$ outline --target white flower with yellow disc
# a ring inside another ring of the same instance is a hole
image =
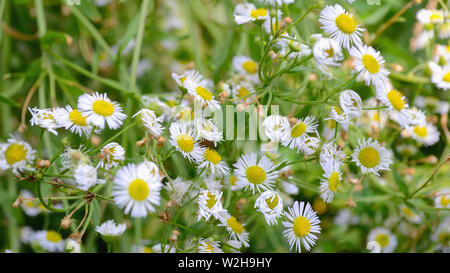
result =
[[[12,169],[14,173],[16,173],[25,169],[33,169],[32,164],[35,158],[35,152],[29,144],[15,136],[11,136],[6,143],[0,143],[0,169],[3,170]]]
[[[363,174],[373,173],[379,177],[379,171],[384,170],[390,170],[389,166],[392,162],[392,153],[382,146],[375,140],[370,139],[358,140],[359,144],[352,155],[352,160],[360,167]]]
[[[122,107],[116,102],[112,101],[107,97],[106,93],[100,94],[97,91],[93,94],[84,94],[78,98],[78,108],[82,115],[87,117],[86,122],[98,127],[98,128],[103,129],[105,128],[105,122],[110,129],[117,129],[122,126],[123,121],[126,117],[126,115],[122,113]]]

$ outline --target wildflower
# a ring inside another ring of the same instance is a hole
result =
[[[450,89],[450,65],[446,65],[442,67],[433,62],[430,62],[430,66],[432,71],[431,81],[435,84],[437,88],[442,89],[446,91]]]
[[[136,165],[131,163],[118,170],[114,178],[113,190],[111,194],[114,198],[114,201],[119,208],[125,209],[125,214],[131,213],[131,217],[139,218],[147,216],[148,212],[155,212],[155,206],[160,205],[160,190],[162,186],[160,175],[152,175],[152,173],[145,164],[140,164]]]
[[[321,34],[315,34],[311,36],[315,41],[314,45],[312,50],[315,61],[320,70],[326,74],[329,74],[329,66],[337,67],[341,65],[340,63],[344,58],[342,50],[338,42],[333,39],[328,38],[324,38]]]
[[[392,154],[378,143],[375,139],[374,142],[371,138],[363,140],[358,140],[359,146],[357,147],[352,155],[353,160],[361,170],[363,174],[373,173],[379,177],[379,171],[384,170],[389,170],[389,166],[392,162]]]
[[[264,120],[262,124],[265,134],[271,141],[276,142],[277,142],[283,139],[286,134],[290,131],[290,127],[288,119],[286,117],[278,115],[271,115]]]
[[[248,3],[241,3],[236,5],[234,12],[234,18],[236,23],[239,24],[243,24],[249,22],[261,23],[268,18],[269,18],[269,14],[267,10],[264,8],[256,8],[254,4]]]
[[[215,150],[210,148],[206,148],[203,154],[198,163],[198,169],[200,170],[204,168],[207,168],[213,175],[217,173],[223,176],[224,176],[228,175],[230,170],[226,163],[222,160],[222,156]]]
[[[34,126],[38,126],[42,128],[46,129],[50,132],[58,136],[58,132],[54,129],[60,128],[59,127],[55,118],[55,110],[53,109],[39,109],[35,107],[36,108],[29,108],[30,113],[32,114],[32,118],[30,120],[31,125]]]
[[[66,240],[65,248],[65,252],[70,253],[81,253],[81,246],[79,242],[73,239],[70,239],[70,238]]]
[[[262,193],[255,202],[255,208],[262,213],[263,213],[266,221],[269,225],[275,225],[277,222],[277,220],[281,215],[283,211],[283,204],[282,200],[280,196],[277,192],[268,190]]]
[[[102,184],[106,182],[97,178],[97,169],[94,167],[88,164],[80,164],[75,170],[74,172],[75,186],[80,189],[86,191],[90,189],[93,186],[97,184]]]
[[[434,202],[436,208],[450,208],[450,188],[447,188],[443,190],[438,192],[437,197],[435,197]]]
[[[135,118],[135,117],[139,118],[139,120],[152,136],[158,137],[161,135],[164,128],[161,125],[162,118],[160,117],[156,117],[155,112],[151,110],[147,109],[141,109],[141,110],[136,113],[136,114],[131,117]]]
[[[185,124],[179,122],[175,122],[171,124],[169,129],[171,137],[170,142],[173,147],[178,151],[182,153],[183,156],[191,161],[199,161],[202,156],[204,152],[204,148],[200,147],[200,146],[194,139],[194,129]]]
[[[432,240],[437,243],[435,249],[444,253],[450,253],[450,219],[448,216],[447,218],[443,219],[439,225],[435,228],[434,232],[431,237]]]
[[[222,249],[220,247],[220,242],[206,239],[200,238],[199,241],[198,245],[198,249],[199,253],[223,253]]]
[[[34,237],[34,241],[45,250],[49,252],[63,252],[65,247],[65,243],[63,238],[62,238],[61,234],[56,231],[52,230],[42,230],[36,232],[33,237]]]
[[[117,166],[117,165],[125,159],[125,150],[122,146],[115,142],[111,142],[103,147],[100,152],[99,156],[100,160],[97,167],[105,168],[106,169],[110,169]]]
[[[401,205],[400,208],[401,215],[410,222],[412,223],[419,224],[421,223],[421,216],[417,213],[412,210],[412,209],[405,205]]]
[[[254,194],[255,189],[259,192],[267,190],[271,190],[274,186],[275,179],[277,178],[279,173],[276,169],[276,167],[273,163],[268,157],[264,155],[258,160],[256,153],[248,153],[241,156],[238,160],[233,166],[236,168],[235,173],[238,180],[242,181],[246,191],[249,187]]]
[[[322,25],[322,29],[332,38],[336,40],[343,48],[349,49],[353,46],[358,46],[362,44],[361,38],[363,30],[357,22],[353,15],[348,12],[339,4],[335,4],[334,6],[327,5],[321,12],[319,21]]]
[[[438,142],[439,140],[440,133],[434,125],[430,123],[424,123],[419,125],[411,126],[407,127],[407,131],[413,139],[426,146],[431,146]]]
[[[200,140],[202,139],[207,140],[213,142],[216,147],[217,143],[223,140],[223,134],[214,123],[213,121],[209,119],[200,118],[194,120],[194,124],[195,138],[196,140]]]
[[[124,223],[120,224],[116,224],[113,220],[108,220],[103,223],[95,228],[95,231],[99,233],[102,237],[104,241],[108,243],[112,243],[116,241],[125,231],[126,230],[126,226]]]
[[[362,45],[357,47],[352,47],[349,51],[350,55],[355,58],[354,63],[356,72],[365,80],[366,85],[380,86],[384,84],[388,81],[388,77],[389,73],[384,67],[385,62],[383,58],[380,53],[371,47],[366,45]]]
[[[12,169],[14,173],[27,169],[33,169],[30,165],[35,158],[35,152],[29,144],[15,136],[10,136],[6,143],[0,143],[0,169],[3,170]]]
[[[41,205],[34,202],[31,199],[35,198],[33,194],[29,191],[24,189],[20,191],[20,198],[24,201],[21,203],[21,207],[27,216],[35,216],[42,212],[43,210]]]
[[[213,94],[210,89],[211,85],[207,80],[202,77],[194,78],[190,77],[185,80],[184,84],[189,94],[193,96],[196,100],[202,104],[205,103],[212,109],[215,110],[220,109],[220,105],[215,99]]]
[[[84,94],[78,98],[78,108],[82,115],[87,117],[86,122],[98,127],[101,129],[105,129],[105,122],[110,129],[117,129],[122,126],[123,121],[126,117],[126,115],[122,113],[122,109],[117,102],[112,101],[107,97],[106,93],[100,94],[97,91],[93,94]]]
[[[381,249],[381,252],[386,253],[390,253],[394,251],[397,245],[397,240],[395,235],[391,233],[388,229],[381,227],[377,227],[369,232],[367,239],[368,243],[373,241],[377,242]]]
[[[92,125],[87,123],[87,116],[83,115],[81,112],[76,109],[72,109],[71,105],[66,105],[65,108],[59,108],[55,109],[54,113],[54,117],[58,126],[59,127],[63,127],[73,133],[75,133],[82,137],[83,133],[86,137],[90,136],[92,129]]]
[[[350,117],[356,117],[356,118],[360,116],[362,111],[362,101],[360,97],[355,91],[351,90],[345,90],[340,93],[339,100],[341,109]]]
[[[283,221],[282,223],[285,228],[283,232],[284,237],[288,240],[291,249],[294,248],[299,252],[301,252],[301,245],[303,244],[304,248],[308,251],[313,247],[317,238],[316,234],[319,234],[321,229],[319,225],[320,221],[315,211],[311,207],[309,203],[300,202],[295,201],[292,207],[288,207],[288,211],[283,212],[287,219],[287,221]]]
[[[404,114],[404,112],[409,106],[406,100],[406,99],[400,91],[393,89],[390,83],[387,83],[377,88],[376,96],[378,100],[379,100],[391,110],[391,111],[395,111],[400,112]]]
[[[227,230],[230,234],[230,238],[233,240],[237,240],[245,247],[249,247],[249,234],[245,229],[245,224],[240,223],[236,218],[237,217],[232,216],[226,211],[222,211],[221,213],[220,211],[219,219],[221,223],[221,224],[218,225],[221,226],[226,227]]]
[[[319,188],[321,193],[321,197],[323,201],[327,203],[331,203],[334,198],[334,194],[342,188],[342,174],[339,168],[339,163],[335,161],[331,160],[321,166],[325,165],[323,177],[322,176],[320,186]]]
[[[197,199],[197,203],[199,207],[198,221],[199,220],[203,217],[206,221],[207,220],[212,216],[216,219],[220,218],[219,217],[220,212],[224,210],[222,206],[221,200],[222,192],[217,191],[201,190],[199,195]]]
[[[342,147],[337,146],[335,142],[331,142],[323,145],[320,154],[320,163],[323,169],[327,168],[330,162],[334,165],[342,165],[346,157],[346,154],[342,151]]]
[[[318,124],[314,117],[308,116],[298,120],[295,125],[292,126],[288,132],[286,132],[281,143],[282,145],[290,148],[294,148],[301,149],[305,145],[305,141],[308,137],[307,133],[316,133]]]

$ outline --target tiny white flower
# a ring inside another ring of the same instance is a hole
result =
[[[226,163],[222,160],[222,156],[215,150],[210,148],[205,148],[201,158],[199,159],[197,168],[200,170],[204,168],[206,168],[210,173],[214,175],[217,174],[223,176],[225,176],[229,174],[230,169]]]
[[[103,223],[95,228],[95,231],[100,234],[104,241],[108,243],[111,243],[115,241],[125,232],[126,228],[126,224],[122,223],[123,224],[117,224],[112,220],[108,220]]]
[[[92,125],[87,123],[87,116],[83,115],[81,112],[76,109],[72,109],[71,105],[67,105],[65,108],[57,108],[54,112],[54,116],[59,127],[63,127],[68,130],[81,136],[84,134],[87,138],[90,136],[92,129]]]
[[[198,249],[199,253],[223,253],[222,249],[220,247],[220,242],[201,238],[200,237],[198,245]]]
[[[100,152],[99,156],[100,160],[97,167],[105,168],[106,169],[110,169],[117,166],[121,162],[125,159],[125,150],[122,146],[115,142],[111,142],[103,147]]]
[[[281,215],[283,211],[283,204],[282,200],[280,196],[277,192],[268,190],[262,193],[255,202],[255,208],[262,213],[263,213],[266,221],[269,225],[275,225],[277,222],[277,220]]]
[[[226,227],[226,228],[230,234],[230,238],[233,240],[237,240],[245,247],[249,247],[249,234],[245,229],[245,224],[240,223],[236,218],[237,217],[232,216],[225,210],[224,210],[220,212],[219,219],[221,223],[221,224],[218,225],[221,226]]]
[[[156,117],[155,112],[151,110],[147,109],[140,109],[136,114],[131,117],[135,118],[139,118],[143,125],[149,132],[152,136],[159,137],[162,133],[164,127],[160,126],[163,119],[162,117]]]
[[[74,182],[76,187],[82,190],[87,191],[93,186],[97,184],[102,184],[106,182],[97,178],[97,169],[94,167],[88,164],[81,164],[75,169],[74,174]]]
[[[365,80],[366,85],[374,85],[375,87],[380,86],[384,84],[388,81],[388,76],[390,73],[384,67],[385,60],[381,55],[379,51],[377,51],[371,47],[366,45],[362,45],[357,47],[352,47],[349,51],[350,55],[355,58],[354,63],[355,69],[359,76]]]
[[[268,18],[269,18],[269,14],[266,8],[256,8],[254,4],[248,3],[241,3],[236,5],[234,12],[234,18],[236,23],[239,24],[243,24],[249,22],[261,22],[261,23]]]
[[[46,129],[50,132],[56,135],[58,135],[58,131],[54,130],[60,127],[57,123],[56,119],[55,118],[55,110],[53,109],[39,109],[35,107],[33,108],[29,108],[30,113],[32,114],[32,118],[30,120],[31,125],[34,126],[38,126],[42,128]]]
[[[170,125],[169,129],[170,133],[170,144],[175,147],[177,151],[181,152],[183,156],[191,161],[199,161],[202,156],[204,152],[204,148],[201,147],[195,140],[194,133],[194,129],[186,124],[178,122],[175,122]]]
[[[360,116],[362,111],[362,101],[360,96],[355,91],[351,90],[345,90],[340,93],[339,100],[341,109],[349,116],[353,118],[354,117],[356,118]]]
[[[266,136],[273,142],[277,142],[283,139],[285,135],[286,134],[291,131],[289,122],[287,118],[283,116],[277,115],[272,115],[264,119],[262,124]]]
[[[199,220],[203,218],[207,221],[212,215],[214,219],[218,219],[220,213],[224,210],[221,202],[222,192],[216,191],[205,190],[201,190],[199,195],[197,199],[197,203],[199,207],[199,213],[197,219]]]
[[[63,252],[65,248],[65,242],[60,233],[56,231],[52,230],[43,230],[35,232],[34,236],[34,241],[45,250],[49,252]]]
[[[352,160],[360,167],[363,174],[372,173],[379,176],[379,171],[384,170],[389,170],[389,166],[392,162],[392,153],[382,146],[375,140],[370,139],[358,140],[359,144],[352,155]]]
[[[123,121],[127,116],[121,112],[124,112],[117,102],[112,101],[107,97],[106,93],[100,94],[96,92],[93,94],[84,94],[78,98],[78,108],[83,116],[87,116],[86,121],[101,129],[105,129],[105,122],[110,129],[117,129],[122,126]]]
[[[395,235],[391,233],[388,229],[381,227],[377,227],[370,231],[368,235],[367,240],[369,242],[377,242],[381,249],[381,252],[386,253],[390,253],[394,251],[397,245],[397,239]]]
[[[12,169],[13,173],[27,169],[33,170],[32,169],[31,165],[35,158],[35,152],[29,144],[15,136],[12,135],[8,138],[7,143],[0,143],[0,169],[3,170]]]
[[[323,177],[322,176],[320,186],[319,188],[321,193],[321,197],[324,202],[329,203],[333,201],[335,193],[342,188],[342,173],[339,168],[340,164],[335,161],[331,160],[327,163],[323,165],[325,165]]]
[[[426,146],[431,146],[437,143],[439,140],[440,133],[435,126],[431,123],[424,123],[418,125],[412,126],[408,126],[406,130],[407,130],[413,139]]]

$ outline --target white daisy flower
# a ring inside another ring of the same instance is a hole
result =
[[[70,147],[66,147],[64,151],[60,156],[63,167],[62,169],[75,169],[81,164],[90,164],[90,160],[89,156],[86,152],[86,148],[81,145],[78,149],[74,149]]]
[[[234,240],[238,240],[244,247],[249,247],[249,234],[245,229],[245,224],[240,223],[236,218],[237,217],[232,216],[225,210],[224,210],[220,212],[219,219],[221,223],[221,224],[218,225],[221,226],[226,227],[226,228],[230,234],[230,239]]]
[[[125,150],[122,146],[115,142],[111,142],[103,147],[100,152],[101,153],[97,156],[101,159],[100,160],[97,166],[101,168],[110,169],[117,166],[121,162],[125,159]]]
[[[447,21],[437,26],[438,30],[437,28],[439,38],[445,40],[449,39],[450,37],[450,23],[447,18]]]
[[[222,176],[224,176],[228,175],[230,170],[226,163],[222,161],[222,157],[216,150],[209,148],[205,148],[202,156],[199,160],[197,168],[200,170],[206,168],[213,175],[218,174]]]
[[[247,56],[240,55],[238,56],[234,56],[232,60],[232,66],[234,70],[239,75],[247,76],[247,79],[252,83],[257,84],[259,83],[258,68],[258,63],[249,57]]]
[[[125,223],[120,224],[116,224],[114,220],[108,220],[103,223],[95,228],[95,231],[100,234],[104,241],[108,243],[110,243],[114,242],[125,232],[126,228],[127,228]]]
[[[319,189],[321,193],[321,197],[324,202],[329,203],[333,201],[335,193],[342,188],[342,183],[343,177],[339,167],[339,163],[333,160],[329,160],[328,163],[322,164],[325,165],[323,177],[322,176]]]
[[[131,117],[133,118],[137,117],[144,127],[148,130],[150,134],[156,137],[159,137],[162,133],[164,127],[160,126],[163,119],[162,117],[156,117],[155,112],[151,110],[147,109],[141,109],[134,115]]]
[[[305,141],[308,137],[308,133],[316,133],[318,124],[314,117],[309,116],[299,119],[296,124],[291,127],[290,130],[286,132],[281,142],[282,145],[293,149],[295,148],[300,149],[305,145]]]
[[[441,222],[437,227],[431,237],[432,240],[438,244],[435,248],[437,251],[441,251],[443,253],[450,253],[450,217],[448,217],[441,221]]]
[[[197,102],[202,103],[200,104],[206,103],[211,109],[216,110],[221,108],[220,104],[216,101],[212,92],[210,91],[211,85],[206,79],[202,78],[196,78],[188,77],[184,82],[184,86],[185,86],[189,94],[193,96]]]
[[[382,102],[385,106],[388,106],[388,110],[395,111],[403,113],[409,106],[406,100],[406,99],[401,92],[393,88],[391,84],[388,81],[387,83],[377,87],[376,92],[376,98]]]
[[[117,171],[114,180],[113,190],[111,194],[112,195],[117,206],[124,209],[125,214],[131,213],[131,217],[139,218],[147,216],[148,212],[156,212],[155,206],[160,205],[160,191],[162,184],[159,175],[151,175],[151,170],[144,164],[134,165],[136,164],[128,164]]]
[[[298,41],[298,38],[294,35],[291,36],[287,34],[285,34],[285,36],[290,38],[281,38],[277,44],[282,48],[279,52],[282,56],[287,56],[290,58],[301,58],[301,57],[310,55],[312,51],[311,50],[308,46]]]
[[[349,51],[350,55],[355,58],[354,63],[355,69],[359,76],[365,80],[366,85],[370,85],[379,86],[384,84],[388,81],[388,77],[390,73],[384,67],[385,60],[381,55],[379,51],[377,51],[371,47],[366,45],[362,45],[357,47],[352,47]]]
[[[34,202],[30,199],[36,198],[35,197],[30,191],[23,189],[20,193],[20,198],[24,199],[22,203],[21,202],[21,207],[26,215],[31,217],[35,216],[39,214],[43,211],[40,202]]]
[[[35,232],[34,236],[34,241],[45,250],[49,252],[63,252],[65,247],[65,242],[61,235],[61,234],[56,231],[52,230],[43,230]]]
[[[435,84],[437,88],[442,89],[446,91],[450,89],[450,65],[446,65],[442,67],[433,62],[430,62],[430,66],[432,71],[431,81]]]
[[[200,238],[199,241],[198,245],[198,249],[199,253],[223,253],[222,249],[220,247],[220,242],[207,239]]]
[[[197,199],[197,203],[199,207],[199,213],[197,219],[199,220],[203,218],[204,218],[206,222],[212,215],[214,219],[218,219],[219,217],[220,212],[224,210],[221,202],[222,192],[217,191],[201,190],[199,195]]]
[[[93,94],[84,94],[78,98],[78,108],[82,115],[87,116],[86,121],[91,124],[101,129],[105,129],[105,122],[110,129],[117,129],[122,126],[123,121],[126,117],[126,115],[122,113],[122,109],[117,102],[112,101],[107,97],[106,93],[100,94],[97,91]]]
[[[424,112],[414,107],[415,108],[410,108],[406,109],[402,112],[393,111],[390,113],[391,117],[391,119],[398,123],[400,125],[405,128],[409,126],[421,125],[426,123],[426,117]]]
[[[412,138],[422,144],[426,146],[431,146],[437,143],[439,140],[440,133],[435,126],[431,123],[423,123],[423,124],[412,126],[407,127],[406,131],[407,130]]]
[[[442,24],[444,21],[444,14],[442,10],[436,10],[422,9],[417,12],[416,17],[418,21],[424,25],[435,24]]]
[[[353,124],[351,120],[352,118],[341,109],[341,107],[337,106],[332,106],[329,115],[330,115],[329,118],[324,119],[327,120],[333,120],[341,125],[342,129],[346,131],[348,129],[351,124]]]
[[[266,118],[265,118],[262,124],[265,134],[272,142],[276,142],[281,141],[288,132],[290,132],[290,125],[288,120],[286,117],[278,115],[272,115]]]
[[[415,212],[407,206],[403,204],[400,207],[400,211],[402,216],[407,220],[412,223],[419,224],[422,222],[421,217],[418,213]]]
[[[381,227],[377,227],[369,232],[367,240],[369,242],[377,242],[381,249],[381,252],[386,253],[392,253],[395,249],[397,245],[397,239],[395,235],[391,233],[388,229]]]
[[[76,187],[84,191],[88,191],[91,187],[97,184],[102,184],[106,182],[97,178],[97,169],[94,167],[88,164],[80,164],[75,170],[73,175],[74,179],[74,183]]]
[[[321,12],[319,21],[322,25],[322,29],[332,38],[336,40],[341,46],[349,50],[351,46],[358,46],[362,44],[361,38],[363,30],[359,24],[356,21],[355,17],[344,9],[340,4],[336,4],[332,6],[328,4]]]
[[[375,140],[370,139],[358,140],[359,144],[352,155],[352,161],[356,163],[358,167],[360,167],[363,174],[372,173],[379,176],[379,171],[384,170],[389,170],[389,166],[392,162],[392,153],[382,146]]]
[[[256,92],[252,84],[247,82],[240,82],[237,84],[233,84],[233,86],[231,90],[232,93],[234,98],[243,98],[240,100],[235,101],[237,102],[248,102],[252,100],[253,98],[254,97],[250,95],[257,93]]]
[[[268,18],[269,18],[269,12],[264,8],[256,8],[254,4],[248,3],[241,3],[236,5],[234,12],[234,18],[236,23],[239,24],[243,24],[249,22],[261,23]]]
[[[25,226],[20,229],[20,239],[23,244],[29,244],[33,242],[35,233],[31,227],[29,226]]]
[[[186,88],[185,83],[187,78],[194,80],[194,81],[198,81],[203,80],[203,77],[198,71],[194,70],[188,70],[181,74],[176,74],[178,73],[174,72],[171,74],[172,78],[177,84],[180,88]]]
[[[199,161],[202,156],[204,152],[204,148],[200,147],[200,145],[195,141],[194,134],[194,130],[186,124],[178,122],[175,122],[171,124],[169,129],[170,133],[170,142],[172,146],[176,148],[177,151],[181,152],[183,156],[191,161]]]
[[[299,150],[303,153],[308,156],[314,154],[319,149],[320,143],[320,139],[317,137],[311,137],[309,136],[304,139],[302,146],[300,146]]]
[[[434,62],[442,66],[444,66],[450,63],[450,46],[438,44],[436,44],[433,55],[434,55]]]
[[[295,196],[296,195],[299,193],[299,189],[297,185],[295,183],[288,181],[281,181],[280,186],[281,188],[286,194]]]
[[[281,215],[283,211],[283,204],[282,199],[279,194],[275,191],[270,191],[270,190],[262,193],[255,202],[255,208],[263,214],[267,223],[270,225],[275,225],[277,222],[277,220]]]
[[[141,95],[141,100],[146,109],[152,110],[155,113],[156,117],[161,119],[167,121],[170,119],[174,112],[174,110],[178,107],[175,107],[175,103],[171,106],[160,100],[159,98],[155,97],[147,96],[143,95],[142,97]]]
[[[311,36],[315,41],[314,45],[312,50],[315,61],[317,65],[322,72],[326,74],[331,74],[328,67],[331,66],[337,67],[341,66],[341,62],[344,58],[342,50],[338,42],[333,39],[329,38],[325,38],[320,34],[315,34]]]
[[[351,90],[345,90],[340,93],[339,100],[341,109],[351,118],[355,117],[356,118],[360,116],[362,111],[362,101],[360,96],[355,91]]]
[[[198,119],[194,119],[194,123],[195,139],[198,140],[204,139],[205,140],[213,142],[216,147],[217,143],[223,140],[223,134],[214,123],[212,120],[208,119],[200,118],[196,118]]]
[[[284,4],[291,4],[295,2],[295,0],[259,0],[257,1],[264,2],[273,6],[275,6],[275,4],[278,4],[279,7],[283,5]]]
[[[163,187],[166,189],[170,196],[171,200],[172,200],[179,206],[181,206],[184,199],[188,191],[189,191],[190,198],[191,197],[195,196],[195,189],[193,189],[197,186],[191,183],[193,182],[189,180],[185,181],[182,178],[178,177],[177,178],[170,182],[166,183]]]
[[[237,178],[238,177],[234,175],[230,175],[229,177],[228,175],[229,186],[230,184],[230,189],[233,191],[238,191],[244,188],[245,184]]]
[[[236,168],[235,173],[238,180],[242,181],[246,190],[251,189],[252,193],[254,193],[255,189],[259,192],[273,189],[275,180],[278,179],[279,171],[275,170],[277,168],[273,163],[268,157],[264,155],[258,160],[256,153],[248,153],[241,156],[238,160],[233,166]]]
[[[443,190],[440,190],[434,200],[435,207],[440,208],[450,208],[450,188],[447,188]]]
[[[288,207],[288,211],[284,212],[284,214],[288,221],[283,221],[282,223],[285,228],[283,232],[284,237],[288,240],[291,249],[295,248],[300,254],[301,250],[302,243],[304,247],[308,252],[314,245],[316,240],[318,239],[316,235],[320,233],[320,221],[315,211],[314,211],[309,203],[299,202],[295,201],[292,207]]]
[[[34,169],[30,165],[32,164],[35,158],[35,152],[29,144],[15,136],[11,135],[7,141],[7,143],[0,143],[0,169],[3,170],[12,169],[13,173],[27,169]]]
[[[59,127],[63,127],[73,133],[75,133],[82,137],[83,133],[86,137],[90,136],[92,130],[92,126],[87,123],[87,116],[84,116],[81,112],[76,109],[72,109],[71,105],[66,105],[65,108],[59,108],[55,109],[54,113],[54,117],[58,126]]]
[[[32,115],[30,122],[32,126],[38,126],[42,128],[46,129],[50,132],[58,136],[58,132],[54,129],[60,128],[59,127],[55,118],[55,113],[54,109],[39,109],[35,107],[33,108],[28,108],[28,109]]]
[[[333,223],[339,226],[346,227],[350,225],[356,225],[360,222],[360,218],[356,215],[349,209],[340,209],[338,213],[333,220]]]
[[[346,155],[342,150],[342,147],[338,146],[336,143],[332,142],[323,145],[321,149],[320,158],[320,163],[323,169],[327,168],[330,161],[334,164],[341,165],[343,164],[343,162],[347,156]]]
[[[81,253],[81,247],[80,243],[76,240],[69,238],[67,240],[66,238],[65,248],[65,252],[68,253]]]

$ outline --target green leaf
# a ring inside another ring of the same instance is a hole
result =
[[[399,189],[404,195],[406,197],[410,196],[409,195],[409,189],[404,179],[397,173],[396,168],[397,167],[393,167],[392,171],[394,179]]]
[[[41,45],[47,47],[49,47],[55,43],[62,44],[66,44],[67,40],[67,36],[66,34],[62,32],[52,31],[48,30],[45,34],[41,39]]]
[[[138,29],[140,16],[135,16],[131,22],[129,24],[125,33],[120,42],[119,47],[117,54],[117,57],[118,59],[122,52],[128,44],[136,34]]]
[[[8,105],[12,107],[19,108],[19,104],[9,98],[6,97],[0,94],[0,102],[1,102]]]
[[[94,199],[91,203],[90,209],[93,211],[91,211],[92,215],[92,219],[95,226],[98,226],[100,223],[100,210],[98,200]]]

